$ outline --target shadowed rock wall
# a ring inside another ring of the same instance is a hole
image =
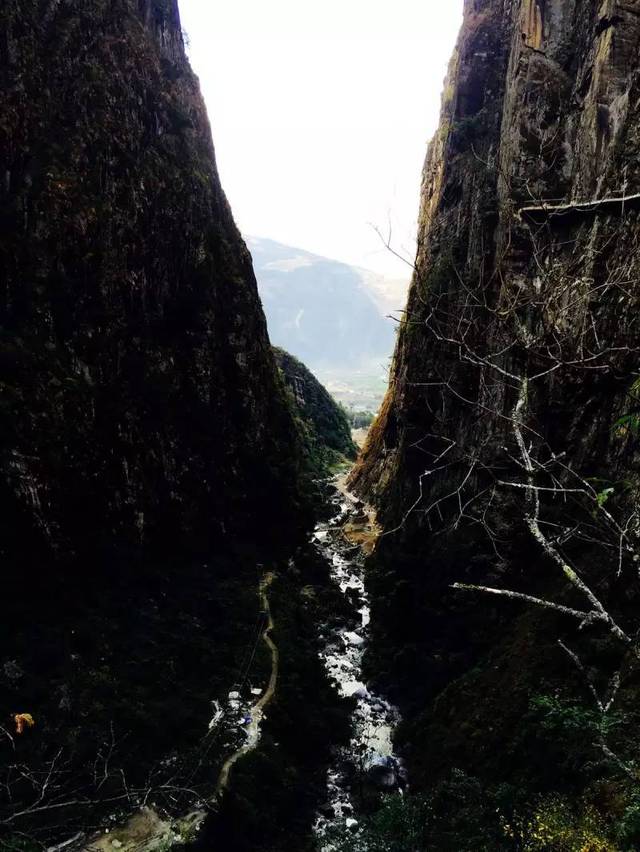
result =
[[[127,789],[146,784],[154,772],[208,792],[226,744],[203,748],[213,699],[224,700],[237,681],[243,653],[252,642],[259,607],[256,566],[293,549],[304,535],[310,512],[300,497],[299,436],[272,356],[249,254],[235,225],[217,173],[209,124],[199,86],[185,56],[177,0],[6,0],[0,10],[0,554],[3,604],[0,701],[3,717],[28,709],[36,726],[2,752],[1,847],[8,831],[47,842],[94,829],[107,812],[130,799]],[[38,799],[37,780],[49,773],[51,783]],[[96,767],[107,751],[110,756],[98,779]]]
[[[418,778],[434,781],[455,766],[499,780],[544,776],[548,752],[531,753],[519,728],[536,690],[570,684],[579,695],[582,688],[559,657],[555,639],[574,627],[486,597],[464,598],[450,589],[455,581],[479,582],[572,600],[526,528],[523,493],[500,486],[504,480],[524,481],[522,459],[514,438],[514,413],[525,376],[528,380],[525,426],[535,460],[550,466],[557,457],[590,482],[624,482],[637,494],[637,441],[630,432],[611,427],[633,404],[628,396],[638,370],[640,231],[636,199],[621,200],[640,191],[638,148],[640,141],[640,4],[586,0],[466,0],[463,26],[445,84],[440,126],[429,149],[423,175],[416,268],[396,351],[390,391],[351,480],[352,487],[376,502],[386,528],[371,570],[378,657],[372,664],[404,702],[411,722],[403,734]],[[603,548],[582,542],[575,559],[608,601],[616,600],[615,582]],[[544,498],[548,523],[573,524],[572,512]],[[626,490],[615,510],[631,512],[636,497]],[[630,570],[627,603],[638,598]],[[600,207],[594,199],[621,198]]]
[[[202,550],[229,537],[250,518],[265,530],[296,503],[294,432],[274,366],[249,255],[236,228],[218,178],[208,121],[197,81],[185,57],[176,0],[8,1],[0,14],[0,162],[2,202],[0,248],[0,486],[3,509],[2,559],[7,571],[14,560],[29,565],[29,571],[47,570],[41,559],[104,555],[115,551],[137,553],[159,547],[185,552]],[[41,555],[36,568],[30,563],[36,547]]]

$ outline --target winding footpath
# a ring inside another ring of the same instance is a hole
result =
[[[266,614],[267,622],[265,629],[262,634],[262,639],[270,651],[271,661],[271,672],[269,682],[266,690],[251,708],[251,721],[247,729],[247,741],[225,761],[221,769],[216,788],[216,797],[219,798],[224,792],[228,786],[231,770],[237,761],[256,748],[260,740],[260,728],[264,715],[264,711],[274,696],[276,690],[279,668],[279,652],[270,635],[274,626],[268,595],[268,590],[276,576],[271,572],[266,574],[260,584],[260,599],[263,612]]]
[[[204,806],[198,807],[185,816],[172,821],[164,820],[152,807],[142,806],[140,810],[126,819],[123,823],[94,836],[88,841],[78,844],[72,841],[73,847],[81,852],[154,852],[168,849],[185,838],[197,834],[211,810]],[[232,768],[241,758],[255,749],[260,741],[260,730],[266,708],[275,695],[279,672],[279,650],[270,635],[275,626],[271,610],[268,592],[276,576],[273,572],[267,572],[261,580],[259,587],[260,607],[266,618],[266,625],[261,635],[262,640],[269,650],[271,661],[271,669],[268,686],[249,709],[250,721],[246,729],[246,742],[226,759],[220,770],[214,794],[208,803],[214,809],[228,786]]]

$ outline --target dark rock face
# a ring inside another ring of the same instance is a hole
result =
[[[493,355],[506,333],[495,312],[508,310],[536,332],[535,365],[546,366],[540,350],[555,334],[560,341],[546,361],[578,359],[577,349],[592,318],[596,334],[605,338],[598,351],[591,339],[589,353],[607,353],[607,346],[632,349],[637,338],[637,288],[621,290],[611,275],[614,293],[606,289],[608,271],[634,266],[637,216],[633,201],[601,216],[586,210],[540,218],[522,211],[543,204],[575,203],[635,193],[640,186],[634,147],[637,143],[636,54],[640,33],[639,17],[624,5],[614,21],[591,2],[483,2],[466,3],[465,22],[446,82],[440,127],[431,145],[424,170],[417,267],[409,299],[407,319],[396,352],[391,391],[369,445],[369,452],[353,478],[365,490],[376,493],[390,512],[418,490],[410,474],[421,471],[425,434],[433,426],[446,424],[446,436],[477,446],[489,436],[510,430],[490,415],[501,405],[488,389],[473,402],[487,403],[488,412],[467,416],[468,405],[455,394],[476,389],[484,372],[472,357]],[[571,438],[585,449],[598,439],[583,441],[585,413],[599,407],[603,422],[610,422],[629,388],[626,379],[633,361],[621,359],[605,380],[603,368],[577,378],[568,370],[554,372],[539,395],[552,402],[545,423],[558,447]],[[502,363],[524,364],[531,342],[513,332],[514,350]],[[422,327],[436,304],[441,308],[437,331]],[[460,324],[471,327],[464,337],[468,351],[456,358]],[[598,451],[619,454],[620,442],[610,451],[602,434]],[[446,397],[448,410],[424,410]],[[453,392],[434,386],[454,378]],[[428,493],[437,493],[441,485],[428,483]],[[431,481],[440,483],[447,475],[436,474]],[[610,363],[600,354],[598,367]],[[564,292],[571,285],[574,301]]]
[[[390,391],[350,484],[376,502],[390,535],[381,540],[373,572],[378,653],[390,687],[399,690],[414,720],[421,712],[421,723],[408,730],[414,767],[422,780],[439,778],[453,765],[500,779],[544,775],[544,750],[524,758],[517,729],[536,688],[572,679],[557,657],[556,637],[570,627],[526,612],[514,626],[515,610],[488,598],[463,598],[451,590],[452,582],[465,581],[549,594],[562,583],[527,530],[524,495],[499,484],[509,479],[523,484],[523,459],[513,433],[519,417],[535,460],[538,486],[560,457],[567,466],[558,477],[565,485],[575,473],[589,482],[626,480],[635,495],[638,479],[637,442],[611,425],[630,407],[629,392],[638,368],[640,227],[635,199],[593,205],[594,200],[632,196],[640,191],[638,56],[640,25],[637,4],[583,0],[466,0],[464,23],[445,87],[440,127],[431,145],[424,170],[416,271],[396,351]],[[573,551],[577,562],[609,602],[615,598],[612,569],[597,544],[583,542]],[[558,504],[543,494],[541,511],[549,523],[574,523]],[[615,507],[622,517],[631,512],[635,498],[626,496]],[[632,581],[627,600],[638,599]],[[566,205],[554,213],[547,205]]]
[[[209,125],[197,81],[185,57],[176,0],[7,0],[0,9],[0,551],[3,593],[0,705],[4,715],[29,711],[36,724],[1,761],[31,768],[2,789],[2,828],[62,840],[99,822],[128,785],[142,785],[152,772],[212,785],[224,741],[200,760],[199,780],[185,755],[199,753],[214,699],[222,700],[233,686],[259,610],[256,565],[274,558],[285,537],[292,546],[304,536],[309,515],[299,494],[300,445],[292,413],[272,356],[249,254],[235,226],[217,175]],[[57,754],[60,767],[35,821],[29,811],[37,778],[46,776]],[[114,746],[103,784],[94,772],[106,741]],[[69,808],[47,810],[52,791]]]
[[[209,126],[197,81],[185,58],[176,0],[57,2],[9,0],[0,12],[0,162],[2,202],[0,248],[0,483],[4,530],[0,546],[4,565],[31,560],[36,547],[43,558],[108,553],[115,549],[143,552],[151,547],[202,551],[250,518],[268,519],[290,511],[295,494],[294,432],[273,363],[249,255],[237,231],[217,175]]]

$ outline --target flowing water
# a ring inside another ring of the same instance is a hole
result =
[[[318,524],[314,534],[314,544],[330,563],[332,578],[353,607],[357,618],[356,623],[334,624],[320,635],[323,646],[320,654],[329,675],[343,696],[355,698],[356,703],[352,718],[351,740],[347,746],[338,750],[328,774],[328,799],[317,818],[315,829],[320,848],[326,852],[332,850],[331,834],[347,831],[357,834],[360,830],[358,803],[364,790],[381,794],[403,791],[407,781],[401,759],[394,752],[392,738],[393,730],[400,720],[398,710],[363,681],[363,658],[367,646],[370,617],[370,604],[365,585],[364,567],[366,551],[375,539],[375,518],[371,511],[340,486],[338,497],[334,498],[336,513],[328,522]]]

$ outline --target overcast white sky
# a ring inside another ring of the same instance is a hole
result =
[[[406,269],[382,248],[369,223],[385,229],[390,217],[396,246],[413,258],[420,175],[428,141],[436,128],[443,80],[461,20],[463,0],[180,0],[183,26],[189,36],[191,64],[200,77],[209,112],[221,178],[239,226],[245,234],[267,237],[301,248],[398,277],[406,275]]]

